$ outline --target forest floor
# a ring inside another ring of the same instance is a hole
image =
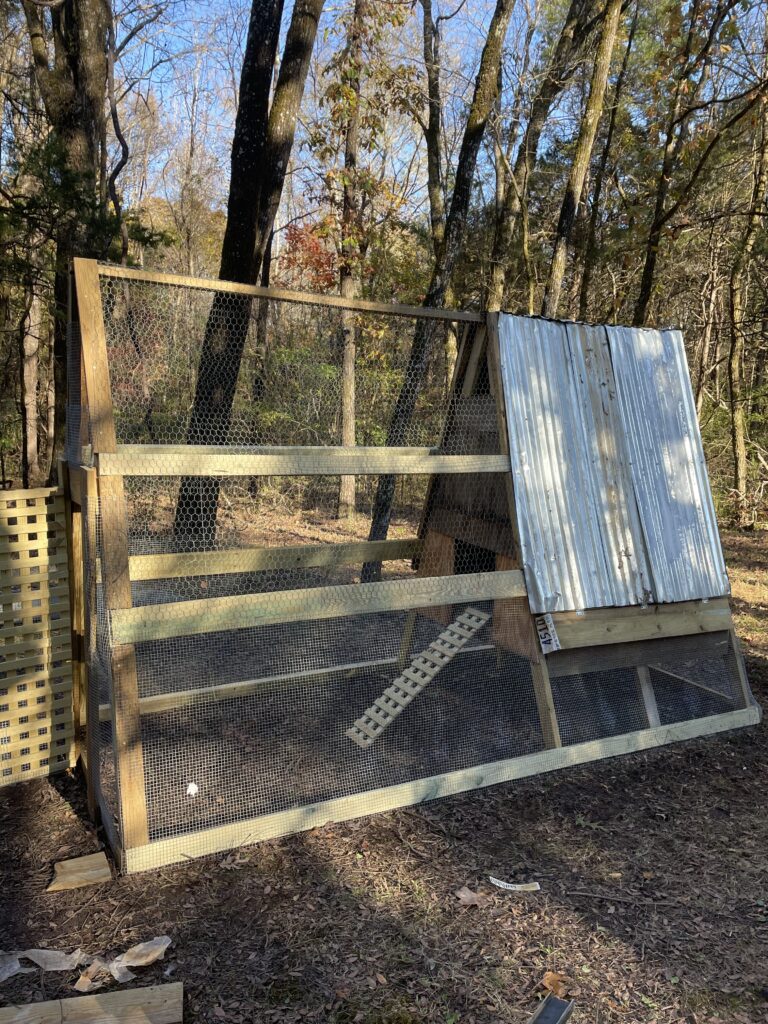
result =
[[[153,936],[169,934],[174,942],[163,961],[142,970],[134,985],[184,981],[188,1022],[323,1021],[332,1024],[492,1024],[525,1024],[549,983],[577,1001],[572,1024],[757,1024],[768,1021],[768,725],[573,769],[319,830],[73,892],[45,894],[55,860],[94,852],[102,842],[86,820],[79,778],[64,776],[0,790],[0,947],[7,950],[42,947],[110,956]],[[764,707],[768,701],[768,533],[724,534],[737,619],[755,695]],[[71,996],[77,975],[36,971],[0,984],[0,1005]],[[539,881],[542,891],[528,894],[502,892],[488,883],[489,874],[511,881]],[[466,905],[455,895],[464,885],[478,895],[477,905]]]

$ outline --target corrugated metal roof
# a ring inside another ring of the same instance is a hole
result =
[[[660,603],[724,595],[730,593],[691,386],[681,331],[612,327],[607,330],[631,470],[646,546],[651,555],[655,599]]]
[[[532,609],[538,612],[630,605],[717,596],[728,590],[680,334],[665,332],[659,341],[620,331],[502,314],[499,319],[500,352],[522,554]],[[651,394],[662,383],[664,396]],[[695,568],[685,568],[686,558]]]

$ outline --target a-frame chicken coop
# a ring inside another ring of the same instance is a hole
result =
[[[755,723],[759,719],[734,636],[725,573],[680,335],[335,299],[76,262],[70,357],[69,478],[86,594],[81,658],[87,671],[87,763],[91,795],[126,871],[133,871],[583,762]],[[356,479],[359,533],[332,520],[340,476]],[[366,525],[382,475],[391,495],[388,538],[366,541]],[[356,446],[340,444],[350,391],[342,366],[356,342]],[[393,446],[386,430],[417,370],[413,415]],[[381,564],[380,578],[359,582],[365,564]],[[460,338],[453,368],[450,337]]]

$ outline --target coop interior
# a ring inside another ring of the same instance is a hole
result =
[[[657,641],[652,627],[638,641],[579,646],[579,612],[564,613],[560,626],[564,648],[545,655],[525,586],[500,383],[491,334],[479,314],[460,320],[314,302],[251,290],[251,294],[92,266],[96,297],[78,280],[79,328],[72,323],[68,463],[80,473],[85,575],[89,773],[115,846],[121,850],[161,848],[164,862],[310,826],[323,815],[345,817],[568,764],[624,749],[622,737],[633,737],[633,749],[673,739],[679,723],[698,723],[698,733],[726,727],[724,715],[753,713],[725,601],[708,602],[713,625]],[[106,391],[97,393],[87,352],[102,343]],[[371,542],[368,531],[384,494],[389,498],[386,530]],[[399,434],[392,431],[413,376],[413,413]],[[354,357],[354,417],[350,425],[350,358]],[[128,858],[128,868],[152,864],[149,856]],[[621,609],[621,613],[651,614],[650,608]],[[111,416],[115,444],[103,433]]]

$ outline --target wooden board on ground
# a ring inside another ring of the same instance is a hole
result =
[[[52,892],[63,891],[112,881],[112,876],[109,863],[103,850],[96,853],[71,859],[54,864],[54,877],[46,892]]]
[[[0,1024],[180,1024],[183,1020],[183,983],[162,985],[80,996],[71,998],[0,1008]]]

